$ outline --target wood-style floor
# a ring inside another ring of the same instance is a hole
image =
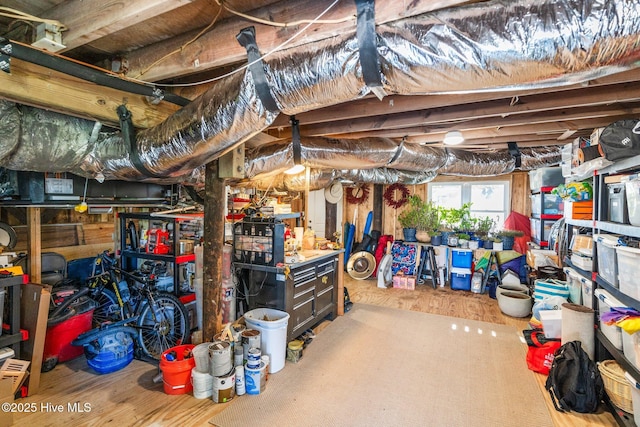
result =
[[[206,426],[210,418],[233,402],[222,404],[213,403],[210,399],[198,400],[189,395],[168,395],[163,392],[163,385],[152,382],[158,371],[153,365],[135,360],[123,370],[105,375],[97,375],[87,365],[82,357],[58,366],[50,372],[42,374],[40,392],[33,396],[17,400],[15,408],[21,410],[14,414],[14,425],[19,426],[192,426]],[[356,281],[345,275],[345,285],[348,289],[352,302],[378,305],[509,325],[523,330],[527,325],[526,319],[511,318],[502,314],[495,301],[484,295],[441,288],[434,290],[431,286],[419,285],[415,291],[395,289],[378,289],[374,280]],[[535,374],[555,425],[559,427],[580,426],[617,426],[612,416],[607,412],[585,415],[573,413],[563,414],[555,411],[544,388],[545,376]],[[84,412],[76,411],[76,407],[85,408]],[[523,360],[513,363],[527,363]]]

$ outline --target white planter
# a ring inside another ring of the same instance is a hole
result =
[[[500,243],[494,242],[493,246],[493,250],[496,251],[502,251],[503,249],[503,244],[501,241]]]

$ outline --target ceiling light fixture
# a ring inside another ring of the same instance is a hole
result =
[[[464,140],[464,138],[460,131],[451,131],[447,132],[442,142],[446,145],[456,145],[461,144]]]
[[[299,129],[299,121],[295,119],[295,116],[291,116],[290,120],[292,127],[292,146],[294,162],[294,166],[284,171],[285,174],[291,175],[300,173],[306,169],[301,163],[301,145]]]

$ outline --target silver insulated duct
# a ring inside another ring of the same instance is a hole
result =
[[[400,94],[458,93],[566,85],[635,67],[640,51],[640,2],[625,0],[608,1],[576,0],[535,0],[531,1],[489,1],[404,19],[376,27],[376,46],[381,72],[377,93]],[[265,108],[257,93],[251,73],[247,72],[221,80],[201,96],[157,126],[138,133],[131,151],[121,132],[96,131],[100,126],[94,123],[26,107],[17,110],[15,105],[5,104],[0,107],[8,112],[0,117],[0,147],[6,147],[0,158],[0,165],[10,169],[58,172],[66,171],[89,177],[103,176],[107,179],[188,182],[202,178],[197,168],[215,159],[270,125],[278,114]],[[358,99],[371,91],[364,80],[356,34],[350,33],[324,42],[307,45],[306,53],[287,49],[268,58],[264,64],[265,77],[276,106],[287,115]],[[424,170],[412,155],[424,157],[423,149],[413,149],[414,153],[404,152],[389,165],[372,167],[391,167],[409,171]],[[380,163],[364,142],[354,142],[350,156],[363,163],[370,154],[374,164]],[[454,161],[476,162],[463,155],[450,153],[442,164],[451,174],[465,171]],[[490,170],[509,170],[511,160],[498,153]],[[328,159],[318,154],[313,156],[321,168]],[[434,164],[443,159],[432,158]]]

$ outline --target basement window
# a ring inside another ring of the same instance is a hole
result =
[[[473,217],[482,218],[488,216],[495,220],[496,228],[502,228],[505,219],[510,212],[510,190],[509,181],[475,181],[473,182],[444,182],[430,183],[428,186],[429,200],[440,206],[448,208],[459,208],[465,203],[471,203],[471,213]]]

